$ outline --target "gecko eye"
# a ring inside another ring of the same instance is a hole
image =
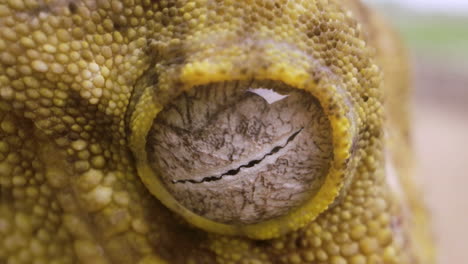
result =
[[[215,66],[186,70],[185,81],[194,80],[194,85],[188,83],[152,86],[150,78],[142,78],[141,86],[137,85],[131,108],[128,113],[129,143],[135,159],[139,177],[150,192],[165,206],[182,217],[191,225],[204,230],[224,235],[245,236],[254,239],[270,239],[305,226],[331,206],[353,174],[354,164],[360,158],[352,153],[356,135],[352,106],[346,95],[334,86],[318,88],[313,82],[303,84],[284,82],[277,78],[281,74],[275,73],[275,80],[221,80],[201,82],[204,69],[214,70]],[[289,78],[295,75],[284,76],[287,81],[298,80]]]
[[[146,151],[151,169],[159,174],[161,182],[178,203],[198,215],[220,223],[237,225],[254,224],[284,215],[313,197],[323,184],[333,159],[332,137],[330,123],[318,101],[308,92],[290,87],[281,83],[270,81],[232,81],[194,87],[180,95],[165,106],[155,119],[147,135]]]

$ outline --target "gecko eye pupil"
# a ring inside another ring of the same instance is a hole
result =
[[[322,185],[329,170],[333,155],[332,139],[330,123],[319,103],[310,93],[273,81],[232,81],[194,87],[173,100],[157,115],[148,134],[146,147],[151,168],[161,177],[161,181],[178,202],[196,214],[218,222],[230,224],[250,224],[260,222],[283,215],[315,195]]]

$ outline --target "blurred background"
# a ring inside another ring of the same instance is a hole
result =
[[[368,3],[378,9],[400,32],[410,51],[413,68],[414,95],[413,100],[413,140],[418,162],[418,181],[424,190],[431,213],[438,245],[439,264],[459,264],[468,263],[468,95],[468,0],[367,0]]]

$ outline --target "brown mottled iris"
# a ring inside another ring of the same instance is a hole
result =
[[[283,215],[313,197],[323,185],[333,159],[330,124],[317,100],[306,92],[273,82],[259,82],[254,80],[241,82],[225,82],[196,87],[178,96],[158,114],[148,134],[146,149],[152,169],[158,172],[165,187],[182,205],[198,214],[218,222],[236,224],[256,223]]]

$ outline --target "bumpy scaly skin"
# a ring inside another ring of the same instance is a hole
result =
[[[0,2],[0,263],[315,263],[348,264],[381,263],[432,263],[430,242],[426,235],[424,213],[409,179],[406,106],[407,90],[406,64],[393,33],[374,15],[356,1],[256,1],[252,0],[234,1],[138,1],[9,0]],[[340,193],[332,205],[311,221],[292,226],[291,231],[266,241],[208,233],[191,226],[160,203],[140,181],[128,138],[139,133],[138,121],[132,117],[145,112],[140,101],[148,99],[145,88],[152,87],[152,99],[163,104],[188,87],[201,83],[250,78],[275,79],[299,86],[308,83],[332,119],[344,116],[332,102],[335,97],[346,98],[348,112],[353,114],[355,139],[352,153],[343,153],[356,167],[343,175],[342,185],[331,188],[330,195]],[[386,77],[383,82],[380,66]]]

